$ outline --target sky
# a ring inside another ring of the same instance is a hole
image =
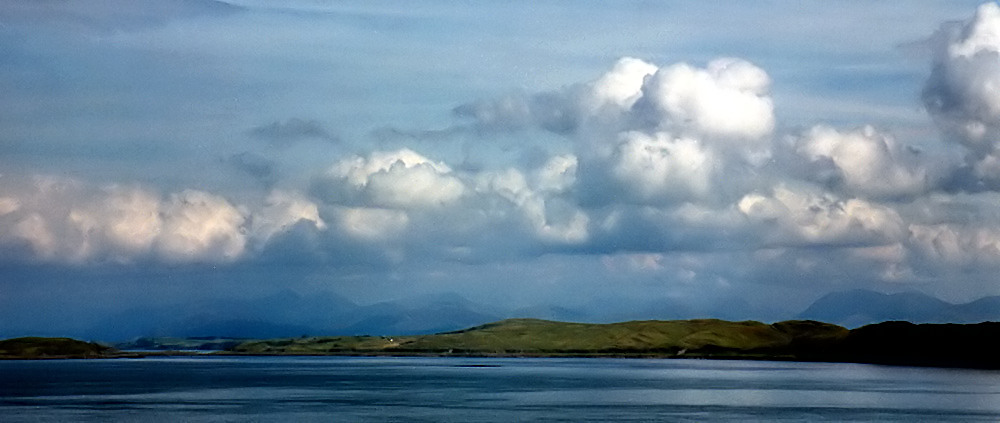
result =
[[[582,320],[682,317],[776,320],[790,318],[827,293],[861,288],[885,293],[919,292],[957,303],[1000,294],[1000,51],[1000,4],[980,1],[620,1],[449,2],[204,0],[43,0],[0,4],[0,334],[90,334],[122,313],[203,304],[245,304],[289,292],[307,298],[334,296],[360,305],[453,295],[513,318],[520,310],[573,309]]]

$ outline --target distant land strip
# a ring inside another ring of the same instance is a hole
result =
[[[1000,369],[1000,356],[991,349],[992,340],[1000,336],[1000,323],[988,322],[973,324],[914,324],[906,322],[884,322],[849,330],[840,326],[811,320],[786,321],[770,324],[753,321],[735,322],[711,319],[660,321],[636,321],[606,324],[569,323],[532,319],[510,319],[457,331],[426,335],[398,336],[347,336],[309,337],[251,340],[200,339],[215,345],[225,345],[226,349],[210,353],[218,355],[350,355],[396,356],[578,357],[624,357],[732,359],[840,362],[922,366]],[[115,358],[154,355],[193,354],[189,352],[133,352],[65,338],[17,338],[0,342],[0,359],[73,358]],[[155,338],[143,338],[139,344],[150,350],[158,348]],[[189,351],[199,349],[196,340],[188,340]],[[170,338],[173,345],[177,345],[177,338]]]

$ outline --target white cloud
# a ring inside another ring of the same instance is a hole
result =
[[[308,222],[319,232],[328,227],[314,201],[297,192],[288,190],[274,190],[265,197],[258,207],[251,208],[235,205],[222,196],[198,190],[186,190],[172,194],[165,200],[158,194],[142,187],[116,185],[97,187],[75,180],[39,175],[29,183],[5,187],[0,193],[0,204],[7,211],[0,214],[0,246],[20,251],[28,257],[45,262],[82,264],[108,262],[126,264],[147,259],[177,263],[200,262],[231,262],[261,251],[277,235],[287,231],[300,222]],[[248,248],[252,240],[254,251]]]
[[[168,259],[179,261],[230,261],[239,258],[244,252],[247,240],[243,225],[246,220],[245,214],[223,198],[205,192],[193,190],[186,190],[178,194],[173,194],[170,199],[163,207],[163,228],[157,247]]]
[[[683,63],[661,67],[634,58],[626,57],[621,59],[607,72],[591,82],[574,84],[561,89],[529,95],[511,94],[496,100],[467,104],[456,108],[458,116],[473,118],[478,126],[499,129],[518,129],[535,126],[558,133],[571,134],[582,132],[614,133],[632,130],[674,132],[687,137],[734,141],[729,147],[738,146],[738,151],[762,149],[775,124],[773,101],[770,96],[770,78],[764,70],[744,60],[732,58],[715,59],[702,69]]]
[[[766,72],[750,63],[739,59],[724,58],[711,61],[704,70],[683,63],[661,68],[646,80],[642,88],[642,98],[635,106],[649,122],[659,129],[678,131],[685,135],[745,139],[760,139],[770,134],[774,127],[773,102],[769,95],[770,79]]]
[[[642,95],[642,88],[646,78],[657,71],[657,66],[635,58],[625,57],[618,60],[611,70],[604,74],[596,80],[589,84],[589,95],[590,99],[587,110],[592,115],[596,115],[608,107],[613,107],[618,112],[630,109]]]
[[[798,153],[813,162],[825,159],[831,160],[839,171],[842,181],[839,181],[850,194],[872,196],[894,196],[920,193],[926,188],[928,175],[926,169],[920,167],[917,154],[900,145],[894,138],[869,126],[854,131],[844,132],[825,126],[817,126],[808,131],[798,142],[796,148]]]
[[[459,117],[472,118],[478,127],[500,130],[518,130],[534,126],[556,133],[569,134],[577,132],[582,127],[601,130],[610,125],[615,130],[629,120],[632,106],[642,95],[642,88],[646,78],[656,72],[657,66],[635,58],[625,57],[618,60],[610,70],[593,81],[573,84],[560,89],[530,94],[512,93],[490,101],[480,101],[459,106],[454,111]]]
[[[970,162],[979,177],[995,181],[1000,179],[1000,166],[995,165],[1000,155],[1000,5],[988,1],[980,6],[972,19],[959,25],[947,24],[935,35],[933,71],[924,88],[923,98],[925,106],[946,135],[946,140],[958,142],[970,150]]]
[[[13,244],[26,243],[34,257],[48,261],[80,263],[90,260],[108,260],[125,262],[147,253],[160,233],[159,197],[136,187],[111,186],[98,189],[70,179],[45,176],[38,176],[30,183],[19,188],[13,187],[3,202],[17,207],[7,207],[7,212],[0,215],[0,226],[10,226],[11,232],[0,230],[0,243]]]
[[[296,192],[279,190],[273,190],[265,201],[264,207],[257,213],[253,215],[252,231],[253,236],[265,242],[275,235],[285,231],[290,227],[300,222],[311,222],[316,229],[323,230],[328,226],[320,216],[317,205],[301,194]]]
[[[49,226],[44,218],[39,213],[31,213],[20,219],[14,224],[12,234],[17,238],[28,243],[34,253],[44,259],[49,259],[54,257],[57,252],[57,246],[54,234],[50,231]]]
[[[21,205],[19,201],[15,198],[9,197],[0,197],[0,217],[15,212],[20,209]]]
[[[161,233],[163,223],[160,214],[160,199],[155,195],[138,188],[127,188],[115,186],[103,189],[98,201],[89,202],[69,210],[68,221],[81,235],[79,248],[77,253],[79,261],[95,256],[106,255],[117,261],[127,261],[131,258],[147,253]]]
[[[675,138],[665,133],[657,133],[651,136],[640,132],[630,132],[623,135],[611,160],[611,171],[615,178],[628,190],[644,201],[685,200],[702,197],[708,194],[712,184],[716,162],[711,152],[704,148],[701,142],[688,138]]]
[[[910,243],[913,249],[923,257],[939,264],[966,267],[974,265],[982,265],[995,266],[1000,264],[1000,229],[990,226],[947,224],[938,224],[926,225],[914,224],[909,226],[910,238]]]
[[[377,205],[406,208],[407,207],[423,207],[440,206],[453,202],[462,196],[465,188],[462,182],[457,178],[445,175],[429,164],[420,164],[409,167],[397,161],[390,169],[371,174],[366,188],[372,202]]]
[[[358,197],[364,203],[380,207],[403,208],[442,206],[455,201],[463,195],[465,187],[461,180],[452,175],[451,168],[440,162],[435,162],[409,149],[403,149],[396,151],[380,151],[371,153],[368,157],[357,156],[343,160],[334,165],[327,174],[326,184],[343,185],[335,188],[332,192]],[[345,199],[333,198],[332,202],[342,201]]]
[[[537,189],[544,192],[557,193],[562,193],[568,190],[575,185],[577,176],[578,160],[576,156],[572,155],[561,155],[551,157],[542,167],[534,172],[534,179]]]
[[[896,211],[890,208],[858,199],[839,199],[829,194],[791,189],[780,186],[773,189],[772,195],[748,194],[738,202],[737,208],[752,221],[761,224],[765,237],[779,244],[792,245],[853,245],[890,243],[901,239],[904,233],[904,221]]]
[[[341,208],[337,215],[340,229],[353,238],[364,241],[382,241],[401,234],[408,227],[410,220],[408,216],[404,211],[375,208]]]
[[[500,172],[485,172],[477,175],[476,189],[479,193],[498,196],[513,205],[531,228],[536,237],[545,242],[568,244],[576,244],[586,241],[589,236],[588,226],[590,221],[588,215],[572,204],[546,195],[567,188],[565,179],[555,186],[560,190],[552,190],[553,185],[551,178],[538,178],[544,188],[532,187],[523,173],[515,169],[508,169]],[[564,173],[576,163],[564,157],[552,159],[540,173],[550,173],[549,170],[562,168]],[[487,214],[496,214],[496,210],[485,210]],[[484,207],[491,207],[490,202],[485,202]]]

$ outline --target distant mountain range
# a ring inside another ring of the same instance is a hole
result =
[[[453,331],[507,318],[531,318],[583,322],[600,322],[656,319],[723,318],[738,320],[746,317],[700,310],[676,300],[606,298],[571,308],[547,305],[510,309],[473,302],[455,293],[432,294],[364,305],[360,305],[336,294],[302,295],[290,290],[255,299],[222,299],[134,309],[119,313],[82,332],[68,335],[111,341],[127,341],[142,337],[181,337],[267,338],[327,335],[416,335]]]
[[[348,335],[411,334],[422,334],[461,329],[497,320],[498,316],[487,307],[473,303],[455,294],[442,294],[367,305],[359,305],[334,294],[302,296],[289,290],[271,296],[250,300],[218,300],[153,308],[134,309],[123,312],[103,321],[90,331],[92,337],[107,340],[127,340],[139,337],[197,337],[216,336],[234,338],[262,338],[338,334]]]
[[[799,314],[797,318],[823,321],[851,328],[859,327],[868,324],[890,321],[906,321],[914,323],[973,323],[989,321],[1000,321],[1000,296],[985,297],[969,303],[961,304],[952,304],[931,296],[915,292],[887,294],[866,290],[852,290],[827,294],[813,303],[803,312]]]
[[[284,291],[266,297],[244,300],[215,300],[129,310],[113,316],[86,331],[88,338],[110,341],[124,341],[142,337],[191,337],[268,338],[331,335],[416,335],[453,331],[507,318],[529,318],[596,323],[612,321],[663,319],[718,318],[743,321],[747,317],[707,311],[675,301],[629,301],[625,299],[574,308],[540,306],[509,310],[473,302],[453,293],[429,295],[365,305],[360,305],[335,294],[301,295],[292,291]],[[966,304],[952,304],[921,293],[884,294],[865,290],[854,290],[828,294],[816,301],[795,318],[828,322],[851,328],[879,322],[898,320],[920,323],[973,323],[985,321],[1000,321],[1000,297],[988,297]]]

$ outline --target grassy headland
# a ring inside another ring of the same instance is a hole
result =
[[[255,354],[383,354],[389,355],[436,354],[519,356],[649,356],[672,357],[770,357],[790,359],[816,353],[841,341],[848,335],[848,330],[839,326],[809,321],[792,321],[769,324],[751,321],[733,322],[712,319],[671,321],[638,321],[608,324],[567,323],[532,319],[511,319],[458,331],[431,335],[390,337],[363,336],[291,338],[247,342],[230,349],[234,353]]]
[[[904,322],[885,322],[851,330],[835,325],[814,321],[787,321],[770,324],[753,321],[734,322],[711,319],[667,321],[639,321],[605,324],[568,323],[530,319],[511,319],[457,331],[431,335],[390,337],[384,336],[314,337],[275,339],[245,342],[228,350],[235,354],[268,355],[448,355],[471,356],[716,358],[870,363],[904,365],[1000,369],[1000,359],[990,347],[992,340],[1000,337],[1000,323],[956,324],[915,324]]]

